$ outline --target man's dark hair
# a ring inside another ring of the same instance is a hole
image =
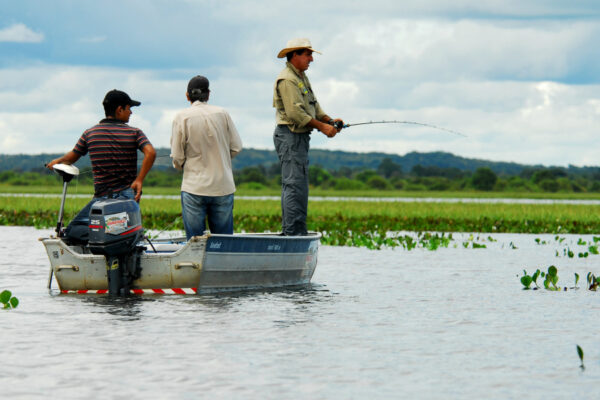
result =
[[[209,86],[209,80],[205,77],[201,75],[198,75],[190,79],[187,88],[187,93],[189,98],[192,102],[199,101],[203,102],[207,101],[210,93]]]
[[[115,117],[116,109],[120,106],[124,108],[125,108],[127,104],[106,103],[105,103],[103,105],[105,112],[105,116],[108,117]]]
[[[207,90],[196,89],[192,89],[191,92],[188,92],[189,97],[192,102],[199,101],[204,102],[208,100],[210,90],[206,89]]]
[[[291,58],[292,60],[294,54],[301,55],[305,52],[303,51],[309,50],[305,48],[304,48],[296,50],[292,51],[291,51],[286,54],[287,61],[291,61]]]

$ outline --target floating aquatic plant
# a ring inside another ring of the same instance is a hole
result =
[[[575,285],[570,289],[578,289],[578,286],[577,286],[579,279],[580,278],[578,273],[574,273],[575,281]]]
[[[587,258],[591,255],[600,255],[600,252],[598,242],[600,242],[600,237],[594,236],[592,240],[586,241],[579,237],[575,245],[582,246],[586,246],[586,250],[576,251],[573,250],[568,246],[562,249],[562,254],[564,256],[570,258],[574,258],[577,253],[577,258]],[[554,240],[560,244],[564,242],[566,238],[556,235]],[[539,245],[544,245],[549,243],[539,238],[534,238],[535,242]],[[560,257],[561,253],[559,250],[555,250],[555,257]]]
[[[527,270],[523,270],[523,277],[521,277],[521,283],[525,286],[524,289],[529,291],[531,283],[535,283],[536,287],[536,289],[540,287],[538,285],[537,283],[537,279],[540,275],[540,271],[538,268],[532,275],[528,275],[526,271]]]
[[[545,273],[545,279],[543,283],[545,288],[548,290],[558,291],[560,289],[557,285],[559,277],[558,278],[557,272],[557,268],[553,265],[548,268],[546,275]],[[544,277],[544,273],[542,271],[542,277]]]
[[[2,303],[4,309],[16,308],[19,304],[19,300],[15,297],[13,297],[11,292],[9,290],[5,290],[0,293],[0,303]]]
[[[558,270],[556,266],[553,265],[548,267],[546,272],[541,271],[538,269],[532,274],[530,276],[524,268],[523,275],[520,279],[524,290],[529,290],[532,283],[535,283],[536,286],[534,290],[538,289],[537,279],[541,276],[544,280],[543,285],[546,290],[555,291],[568,290],[566,286],[562,288],[558,285]],[[600,277],[597,277],[589,271],[586,277],[587,286],[590,291],[596,291],[600,285]],[[574,286],[569,288],[575,290],[579,289],[578,284],[580,277],[579,273],[574,273]]]
[[[464,248],[469,248],[470,245],[472,249],[483,248],[487,248],[486,244],[481,244],[474,241],[477,240],[481,240],[481,239],[478,235],[476,239],[475,239],[473,235],[474,234],[470,234],[469,238],[464,242],[462,244]],[[493,238],[489,237],[488,238],[491,242],[495,241]]]
[[[583,363],[584,357],[584,353],[582,349],[579,345],[576,345],[577,351],[580,361],[581,364],[580,365],[581,370],[585,370],[584,361]]]
[[[590,272],[589,271],[586,278],[588,285],[588,289],[595,292],[600,284],[600,277],[596,277],[595,275]]]
[[[524,274],[521,278],[520,280],[523,285],[525,290],[529,290],[530,288],[530,286],[533,281],[532,276],[528,275],[525,270],[523,270]]]

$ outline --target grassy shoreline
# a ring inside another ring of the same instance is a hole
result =
[[[588,192],[558,192],[554,193],[542,192],[505,192],[465,190],[461,191],[417,191],[395,190],[326,190],[318,188],[311,188],[310,195],[321,197],[336,197],[395,198],[494,198],[529,199],[570,200],[600,200],[600,193]],[[54,186],[20,186],[0,184],[0,193],[57,194],[62,194],[62,184],[58,182]],[[236,196],[280,196],[280,189],[274,188],[254,189],[243,184],[237,187]],[[144,186],[144,194],[159,195],[179,195],[181,190],[177,187],[152,187]],[[93,195],[93,186],[87,185],[78,185],[75,180],[68,186],[68,194]]]
[[[309,201],[308,229],[342,235],[346,232],[375,232],[381,235],[389,231],[408,231],[467,232],[496,233],[504,232],[521,233],[570,233],[587,234],[600,232],[600,205],[545,204],[515,204],[411,202],[388,202],[384,203],[353,201]],[[0,225],[34,226],[43,228],[55,226],[61,198],[25,197],[0,197]],[[279,200],[258,200],[236,199],[234,207],[234,222],[236,231],[256,232],[267,231],[279,232],[281,215]],[[147,229],[182,229],[180,203],[178,199],[143,199],[141,203],[144,225]],[[65,207],[65,222],[69,221],[87,202],[88,198],[68,198]]]

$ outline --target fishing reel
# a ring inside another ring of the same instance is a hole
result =
[[[343,121],[339,121],[329,120],[327,123],[331,125],[338,130],[340,130],[344,128],[345,126],[343,123]]]

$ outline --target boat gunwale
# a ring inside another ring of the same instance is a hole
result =
[[[214,234],[210,233],[203,235],[193,237],[206,237],[207,239],[211,237],[219,238],[223,237],[224,238],[263,238],[289,240],[313,240],[322,238],[321,232],[316,231],[314,232],[310,232],[306,235],[298,236],[287,236],[283,235],[279,232],[254,232],[227,234]],[[176,243],[187,242],[186,236],[177,236],[179,237],[165,238],[158,238],[149,240],[152,243],[167,243],[172,242]]]

